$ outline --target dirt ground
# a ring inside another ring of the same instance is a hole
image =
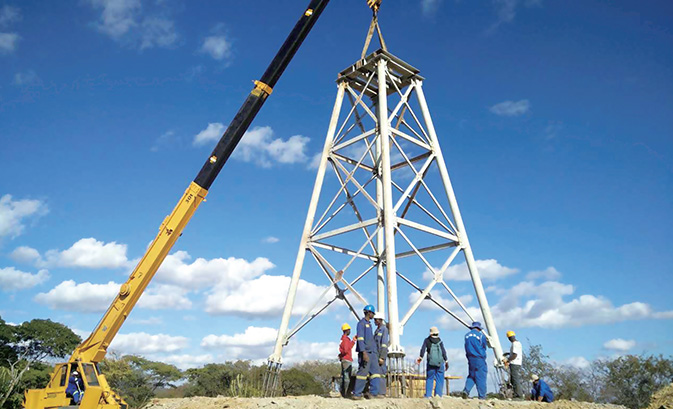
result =
[[[211,398],[199,397],[176,399],[155,399],[144,409],[225,409],[229,408],[252,409],[361,409],[367,408],[390,409],[488,409],[625,409],[622,406],[564,401],[559,401],[549,404],[526,401],[517,402],[513,401],[488,400],[482,401],[475,399],[464,399],[452,397],[435,398],[431,399],[409,398],[395,399],[391,398],[371,400],[355,401],[338,398],[327,398],[315,396],[303,396],[301,397],[266,398]]]

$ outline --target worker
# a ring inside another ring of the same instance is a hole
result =
[[[388,350],[389,336],[388,328],[385,322],[383,313],[377,312],[374,317],[374,321],[376,325],[374,336],[377,349],[378,360],[380,372],[379,389],[379,395],[384,396],[386,395],[387,380],[387,367],[386,363]]]
[[[370,321],[374,317],[375,311],[373,305],[366,305],[363,310],[364,316],[358,323],[357,328],[356,341],[357,339],[356,350],[358,353],[358,361],[359,367],[356,376],[356,380],[352,399],[359,400],[363,399],[363,394],[368,378],[370,381],[370,395],[374,397],[378,396],[378,390],[380,375],[376,347]]]
[[[449,364],[445,348],[442,341],[439,337],[439,331],[437,327],[431,327],[429,336],[424,341],[416,364],[420,364],[426,351],[427,351],[426,370],[426,387],[425,398],[432,398],[434,385],[434,395],[441,397],[443,394],[445,370],[448,370]]]
[[[465,336],[465,349],[468,362],[468,375],[463,392],[463,397],[467,397],[476,383],[479,399],[486,399],[487,373],[486,355],[487,341],[480,322],[473,322],[470,327],[470,331]]]
[[[67,388],[66,389],[66,397],[71,397],[75,405],[79,405],[83,397],[85,387],[82,379],[79,374],[78,370],[73,370],[69,379]]]
[[[545,402],[550,403],[554,401],[554,396],[550,388],[544,380],[540,379],[538,375],[534,374],[531,377],[531,382],[533,382],[533,387],[531,391],[531,399],[541,402]]]
[[[341,395],[345,398],[347,395],[348,390],[352,373],[352,365],[353,361],[352,354],[352,349],[355,344],[356,338],[350,339],[351,328],[348,323],[344,323],[341,328],[342,332],[341,342],[339,348],[339,354],[338,356],[341,363],[341,375],[342,379],[341,384]]]
[[[521,343],[516,339],[516,335],[514,331],[509,331],[505,334],[511,343],[510,353],[504,357],[503,361],[506,367],[508,366],[510,371],[510,377],[515,399],[524,399],[521,376],[522,376],[522,366],[523,352]]]

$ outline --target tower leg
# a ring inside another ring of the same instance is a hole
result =
[[[424,95],[421,82],[416,79],[413,85],[417,93],[419,103],[422,113],[433,147],[433,151],[436,156],[439,172],[443,182],[451,210],[456,224],[457,232],[465,257],[468,268],[480,307],[489,335],[489,340],[494,352],[497,362],[501,362],[503,353],[497,331],[477,268],[456,198],[449,176],[448,172],[429,111]]]
[[[338,90],[336,99],[326,137],[325,143],[320,162],[302,235],[286,301],[273,353],[269,358],[269,362],[278,364],[278,368],[282,362],[282,351],[283,347],[286,343],[286,336],[298,285],[306,252],[307,243],[310,235],[326,170],[330,149],[332,148],[334,136],[340,113],[346,85],[345,81],[338,84]]]
[[[377,118],[381,151],[381,176],[383,197],[384,229],[385,240],[386,274],[389,333],[390,342],[389,349],[389,354],[395,356],[403,356],[404,352],[400,342],[400,330],[397,297],[396,255],[395,250],[395,229],[397,221],[392,195],[392,187],[390,153],[390,133],[388,116],[387,95],[386,89],[387,85],[386,77],[387,63],[384,59],[380,59],[377,67],[378,85],[378,118]]]

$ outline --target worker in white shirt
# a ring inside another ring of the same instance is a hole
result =
[[[516,335],[514,331],[508,331],[506,334],[511,343],[510,353],[504,358],[505,365],[510,367],[510,377],[515,399],[523,399],[522,376],[522,370],[523,352],[521,343],[516,339]]]

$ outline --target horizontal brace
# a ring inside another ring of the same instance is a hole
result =
[[[329,244],[314,241],[308,243],[315,247],[321,248],[357,257],[370,260],[376,262],[378,261],[378,257],[371,255],[362,253],[358,253],[352,250]]]
[[[421,253],[425,253],[429,252],[457,246],[458,243],[452,242],[450,243],[445,243],[437,245],[425,247],[417,250]],[[404,252],[395,254],[397,259],[405,258],[411,256],[416,255],[416,252],[412,250]]]
[[[377,129],[372,129],[352,138],[333,147],[332,146],[332,151],[337,151],[360,141],[374,134],[376,130]]]
[[[374,170],[373,168],[362,163],[358,163],[358,162],[351,158],[349,158],[341,154],[334,152],[332,152],[332,156],[340,160],[368,171],[369,172],[373,172]]]
[[[432,155],[432,152],[425,152],[425,153],[409,159],[409,162],[414,163],[424,159]],[[402,162],[396,164],[392,166],[391,167],[391,171],[392,171],[409,166],[409,165],[406,161],[402,161]]]
[[[397,222],[402,225],[406,225],[407,226],[426,233],[432,234],[436,236],[441,237],[454,242],[458,244],[459,240],[456,236],[421,224],[410,220],[398,217]]]
[[[371,218],[373,219],[366,220],[362,222],[357,223],[346,226],[317,235],[313,236],[311,239],[312,242],[320,241],[327,238],[342,234],[365,227],[373,225],[378,223],[378,218]]]

